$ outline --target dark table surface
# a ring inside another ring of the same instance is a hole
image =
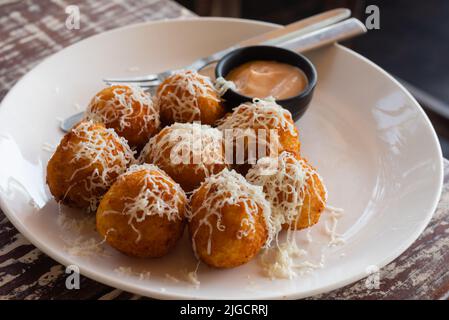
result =
[[[68,30],[65,25],[67,15],[64,10],[68,4],[61,0],[30,0],[26,1],[10,1],[0,6],[0,101],[17,80],[44,58],[65,47],[86,37],[114,28],[143,21],[189,17],[195,16],[174,2],[167,0],[83,0],[70,1],[70,4],[78,5],[81,15],[81,28],[77,30]],[[343,288],[312,298],[331,299],[449,299],[449,161],[445,160],[445,172],[443,193],[438,207],[430,224],[416,242],[397,259],[379,271],[380,285],[378,289],[368,289],[365,279]],[[79,290],[67,290],[65,284],[66,277],[65,268],[44,254],[20,234],[0,210],[0,299],[139,299],[139,296],[106,286],[82,276]]]

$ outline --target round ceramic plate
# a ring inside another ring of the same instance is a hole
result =
[[[37,247],[64,265],[77,265],[84,275],[103,283],[135,293],[158,298],[300,298],[332,290],[358,280],[396,258],[415,240],[429,222],[439,198],[442,182],[442,155],[435,132],[420,106],[403,87],[384,71],[366,59],[341,46],[334,46],[307,53],[317,67],[319,79],[314,99],[306,115],[298,122],[303,154],[320,171],[328,188],[330,205],[345,209],[336,230],[345,242],[332,246],[325,226],[331,222],[330,213],[324,213],[319,223],[309,230],[296,233],[298,245],[309,253],[297,262],[309,262],[313,270],[298,267],[294,278],[271,280],[265,276],[259,257],[244,266],[229,270],[216,270],[200,264],[197,274],[200,285],[194,285],[187,276],[197,266],[188,240],[185,236],[173,252],[161,259],[133,259],[120,254],[101,242],[85,214],[64,208],[58,217],[58,204],[52,198],[45,183],[46,165],[51,155],[50,149],[58,144],[63,135],[59,128],[59,121],[85,107],[92,96],[103,87],[102,78],[110,76],[131,76],[181,67],[199,57],[207,55],[247,38],[274,29],[275,25],[252,21],[218,18],[155,22],[136,25],[104,33],[80,42],[63,50],[44,61],[20,80],[4,99],[0,109],[0,185],[1,207],[13,224]]]

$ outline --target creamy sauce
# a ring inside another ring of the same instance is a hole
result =
[[[272,61],[257,60],[248,62],[239,66],[232,70],[226,77],[226,79],[234,82],[239,93],[250,97],[265,98],[271,96],[277,99],[284,99],[295,96],[304,90],[308,83],[306,76],[300,69],[289,64]]]

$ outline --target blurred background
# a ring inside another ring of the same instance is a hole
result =
[[[406,86],[422,105],[437,130],[445,157],[449,159],[449,0],[380,0],[376,1],[360,0],[203,0],[176,0],[181,4],[201,16],[218,16],[239,17],[266,21],[282,24],[287,24],[317,13],[337,7],[346,7],[351,9],[354,16],[364,22],[368,15],[364,12],[368,5],[377,5],[380,10],[380,30],[370,30],[367,35],[344,43],[347,46],[367,57],[388,71]]]

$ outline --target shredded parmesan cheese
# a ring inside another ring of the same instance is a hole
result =
[[[130,86],[121,85],[112,88],[112,98],[106,98],[101,92],[94,97],[90,103],[85,113],[85,119],[104,123],[107,127],[118,120],[119,126],[118,131],[120,132],[132,126],[135,119],[142,119],[144,123],[141,127],[139,134],[143,133],[146,128],[150,125],[155,128],[159,127],[159,113],[156,107],[153,103],[151,96],[138,86]]]
[[[248,183],[245,178],[233,170],[224,169],[223,171],[206,179],[199,189],[204,190],[204,200],[201,206],[191,213],[190,220],[199,213],[204,211],[205,215],[200,221],[198,227],[193,233],[192,240],[194,240],[198,231],[203,225],[207,226],[210,231],[207,249],[207,253],[211,254],[211,241],[212,233],[214,229],[210,222],[212,216],[216,216],[216,228],[219,232],[225,230],[225,226],[222,223],[222,218],[221,211],[224,206],[229,205],[238,205],[243,206],[248,216],[241,221],[241,229],[237,236],[240,240],[255,232],[255,219],[261,210],[268,234],[268,238],[264,247],[269,247],[275,235],[276,230],[272,222],[270,205],[266,199],[261,187],[255,186]],[[196,248],[195,241],[192,241],[193,245],[193,249],[196,255]]]
[[[229,81],[222,77],[220,77],[216,79],[215,84],[215,88],[220,96],[223,96],[226,92],[226,91],[230,89],[232,90],[236,90],[236,86],[234,82],[233,81]]]
[[[287,279],[292,279],[298,276],[324,267],[324,255],[321,256],[320,262],[316,263],[311,262],[305,259],[307,255],[307,251],[298,248],[296,243],[292,238],[279,245],[265,250],[261,256],[260,261],[266,276],[272,279],[280,278]]]
[[[86,191],[82,196],[89,204],[88,211],[95,211],[99,201],[98,190],[106,191],[112,184],[118,176],[124,172],[129,164],[134,162],[134,153],[129,147],[125,139],[120,137],[111,129],[96,130],[94,122],[90,120],[82,122],[72,129],[72,133],[80,140],[76,143],[69,143],[62,148],[67,149],[72,149],[74,156],[71,163],[86,163],[75,170],[69,180],[75,184],[80,183],[84,184]],[[87,169],[93,170],[91,175],[81,181],[77,180],[77,175]],[[71,186],[66,192],[66,196],[71,189]]]
[[[60,213],[58,214],[57,223],[64,231],[73,232],[77,234],[81,234],[95,230],[95,216],[91,215],[86,215],[82,217],[72,218],[67,216],[62,210],[61,204],[58,204],[60,208],[59,209]]]
[[[249,170],[246,177],[249,182],[262,187],[271,206],[273,226],[279,232],[285,224],[289,225],[294,224],[303,212],[302,208],[305,204],[305,199],[308,194],[310,199],[316,199],[324,206],[327,200],[327,193],[320,176],[315,170],[302,159],[298,159],[292,154],[288,152],[283,152],[276,158],[261,158],[254,167]],[[271,278],[284,278],[291,279],[300,274],[324,267],[324,255],[319,263],[313,263],[304,259],[307,254],[305,250],[298,249],[293,233],[289,228],[286,240],[282,243],[265,251],[261,258],[262,265],[266,275]],[[341,213],[340,209],[327,207],[331,212],[330,217],[332,225],[325,221],[325,231],[330,237],[330,245],[335,245],[341,243],[341,238],[336,232],[336,221]],[[316,178],[321,182],[324,193],[317,187]],[[306,233],[307,241],[312,241],[309,229]],[[310,205],[308,203],[308,213],[309,224],[311,218]]]
[[[199,102],[201,98],[219,101],[218,94],[215,90],[210,78],[199,74],[195,71],[189,70],[183,70],[177,72],[169,78],[169,81],[164,82],[158,90],[157,101],[158,106],[163,110],[161,106],[169,107],[172,114],[172,118],[174,122],[192,122],[200,119],[201,113]]]
[[[140,281],[141,280],[147,280],[150,278],[151,274],[151,272],[149,271],[145,271],[139,272],[134,270],[130,267],[121,266],[113,270],[120,275],[123,275],[129,277],[138,277]]]
[[[295,264],[294,259],[296,257],[300,258],[306,255],[308,253],[304,250],[300,250],[297,246],[295,242],[291,241],[287,241],[279,246],[265,251],[263,253],[261,256],[261,260],[266,276],[272,279],[277,278],[285,278],[290,279],[294,278],[298,275],[294,269]]]
[[[200,261],[198,261],[198,262],[195,269],[193,271],[187,272],[187,281],[191,283],[193,285],[198,288],[200,286],[200,282],[198,278],[198,270],[200,263]]]
[[[166,278],[176,283],[179,283],[180,281],[179,279],[167,273],[165,275]]]
[[[297,136],[297,132],[290,112],[279,105],[275,102],[274,98],[270,97],[271,98],[262,99],[254,98],[252,103],[245,103],[233,109],[233,114],[218,121],[218,128],[223,130],[226,129],[267,129],[265,130],[274,129],[280,129],[289,131],[292,136]]]
[[[69,243],[66,247],[68,253],[73,256],[88,256],[102,254],[104,250],[103,244],[104,244],[106,240],[100,241],[92,237],[90,238],[79,237]]]
[[[165,217],[170,221],[182,220],[180,213],[180,207],[184,206],[187,202],[187,198],[181,187],[170,178],[160,169],[154,165],[148,164],[141,165],[133,165],[123,174],[117,180],[127,179],[126,177],[137,172],[145,172],[139,183],[140,189],[136,196],[130,198],[129,194],[124,194],[121,199],[125,203],[122,212],[110,211],[105,212],[105,214],[120,214],[128,217],[128,223],[137,234],[136,244],[141,238],[141,234],[135,224],[143,221],[149,216],[157,215],[160,217]]]
[[[229,156],[230,149],[228,145],[233,145],[236,151],[235,160],[236,165],[244,163],[254,164],[256,160],[266,156],[276,156],[282,148],[279,141],[281,131],[290,133],[292,137],[297,137],[298,134],[291,116],[290,112],[278,105],[273,98],[259,99],[255,98],[252,103],[245,103],[235,108],[232,113],[224,118],[217,121],[218,126],[224,133],[226,148],[226,157],[227,161],[232,160],[233,155]]]
[[[163,167],[170,167],[179,173],[184,169],[181,165],[193,165],[196,174],[202,174],[207,177],[214,173],[214,165],[224,165],[223,139],[222,132],[207,125],[203,125],[196,123],[176,123],[163,129],[159,134],[151,138],[142,151],[139,160],[141,163],[146,161],[157,164]],[[166,156],[169,152],[169,157]]]
[[[330,223],[329,221],[325,221],[324,229],[326,234],[330,237],[329,246],[334,246],[339,245],[345,243],[341,235],[337,233],[337,230],[338,222],[343,213],[344,210],[339,208],[335,208],[328,205],[326,208],[329,212]]]
[[[107,238],[100,240],[96,237],[90,236],[95,230],[95,216],[71,217],[64,211],[61,202],[58,202],[58,210],[59,212],[57,220],[59,227],[63,230],[65,235],[62,239],[65,245],[65,249],[70,255],[77,256],[87,256],[104,254],[104,249],[103,245]]]
[[[268,200],[271,204],[272,216],[276,230],[280,231],[283,224],[292,225],[299,217],[307,194],[314,194],[317,199],[324,205],[327,197],[326,193],[323,199],[319,191],[315,185],[314,178],[318,178],[323,185],[322,180],[318,173],[309,165],[303,160],[296,159],[294,155],[288,152],[282,152],[278,158],[263,158],[259,160],[255,166],[248,171],[246,178],[249,182],[259,186],[262,186]],[[310,205],[308,214],[310,219]]]
[[[182,269],[180,277],[176,277],[168,273],[165,274],[165,278],[175,283],[178,283],[182,281],[187,282],[191,284],[196,288],[200,287],[200,282],[198,279],[198,269],[201,262],[199,261],[198,261],[194,270],[192,271],[187,270],[189,269]]]

